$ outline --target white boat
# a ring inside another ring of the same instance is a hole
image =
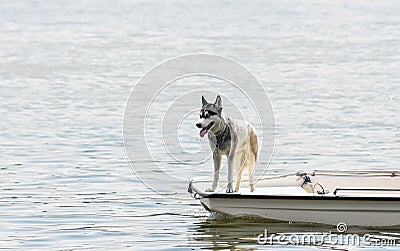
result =
[[[368,226],[385,226],[400,225],[400,172],[396,171],[392,172],[378,171],[358,172],[318,171],[309,174],[300,172],[283,176],[262,178],[257,181],[255,192],[250,192],[247,181],[243,181],[239,193],[225,193],[224,181],[216,192],[204,192],[210,185],[212,181],[201,179],[191,179],[188,190],[194,198],[199,199],[204,208],[209,211],[236,216],[248,215],[276,220],[295,222],[310,222],[336,225],[343,222],[347,225]]]

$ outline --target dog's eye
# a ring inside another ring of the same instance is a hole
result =
[[[217,115],[218,114],[212,111],[207,111],[209,116]]]

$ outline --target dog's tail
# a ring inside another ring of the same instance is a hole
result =
[[[256,132],[253,126],[249,125],[250,144],[251,150],[253,153],[255,157],[255,163],[256,163],[258,156],[258,137]]]

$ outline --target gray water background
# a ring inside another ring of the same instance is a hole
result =
[[[134,85],[151,67],[172,57],[190,53],[215,53],[237,60],[251,70],[263,83],[270,97],[276,121],[275,151],[268,170],[269,174],[282,174],[302,170],[324,169],[345,170],[398,170],[400,161],[399,147],[400,143],[399,103],[400,95],[400,1],[200,1],[90,1],[2,1],[0,8],[0,248],[28,250],[38,249],[67,250],[71,249],[114,250],[120,249],[169,250],[194,248],[223,249],[264,249],[250,238],[263,232],[264,228],[277,232],[320,231],[333,231],[335,227],[305,224],[274,223],[250,219],[233,219],[209,215],[196,200],[172,200],[152,192],[134,175],[125,157],[122,141],[122,126],[125,103]],[[356,228],[350,230],[357,233],[399,231],[398,227],[388,229]],[[311,250],[320,247],[273,246],[272,250]],[[197,147],[198,131],[185,133],[193,142],[193,149]],[[187,165],[181,175],[181,179],[189,179],[191,166]],[[213,169],[210,161],[210,168],[202,171],[208,175]],[[151,170],[154,163],[143,163]],[[166,162],[166,168],[177,168]],[[363,250],[378,249],[364,246]],[[394,246],[385,249],[396,250]]]

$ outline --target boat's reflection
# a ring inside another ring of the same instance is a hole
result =
[[[218,214],[211,214],[210,217],[197,223],[195,229],[192,228],[191,238],[197,247],[200,247],[213,250],[255,250],[272,248],[282,250],[308,250],[312,247],[319,247],[337,250],[354,250],[356,246],[369,250],[376,250],[380,249],[395,250],[400,247],[400,226],[382,228],[366,227],[357,227],[349,226],[346,232],[339,232],[336,226],[322,224],[300,223],[294,223],[271,221],[258,218],[237,218],[229,217]],[[369,245],[365,240],[366,235],[368,237]]]

